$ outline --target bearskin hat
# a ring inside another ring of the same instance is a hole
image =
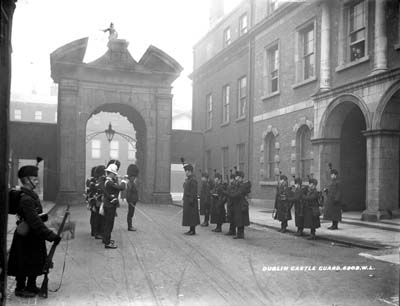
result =
[[[100,165],[96,167],[95,170],[94,177],[97,178],[101,177],[101,176],[105,175],[105,167],[104,165]]]
[[[134,164],[130,164],[127,169],[127,173],[128,177],[137,177],[139,172],[139,171],[138,167]]]

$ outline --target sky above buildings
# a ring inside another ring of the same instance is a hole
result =
[[[11,90],[14,95],[30,96],[34,91],[38,95],[49,95],[52,82],[50,75],[50,53],[61,46],[80,38],[89,37],[89,42],[84,61],[89,63],[105,53],[108,35],[100,30],[107,28],[112,21],[118,33],[118,38],[129,40],[129,50],[134,58],[138,61],[149,46],[153,45],[162,50],[177,60],[184,68],[180,78],[175,81],[173,92],[174,96],[173,107],[174,112],[185,112],[191,110],[192,92],[191,82],[188,76],[192,71],[193,54],[192,49],[193,45],[209,31],[209,1],[198,0],[46,0],[18,0],[13,23],[12,86]],[[225,0],[225,12],[231,11],[241,0]]]

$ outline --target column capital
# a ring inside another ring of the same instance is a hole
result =
[[[400,131],[398,130],[382,129],[378,129],[380,130],[368,130],[362,131],[362,134],[366,137],[385,136],[396,136],[396,137],[400,136]]]

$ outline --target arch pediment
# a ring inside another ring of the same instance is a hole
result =
[[[71,42],[57,49],[50,54],[51,65],[56,62],[82,63],[87,48],[88,40],[88,36]]]
[[[144,54],[139,62],[139,64],[143,65],[147,70],[161,72],[170,73],[174,73],[179,74],[183,69],[179,63],[170,56],[161,50],[152,45],[151,44]]]

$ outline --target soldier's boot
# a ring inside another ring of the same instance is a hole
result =
[[[206,214],[204,220],[204,221],[201,225],[201,226],[206,227],[209,225],[209,216],[210,215]]]
[[[238,227],[237,234],[237,235],[232,238],[235,239],[244,239],[244,226],[240,227]]]
[[[294,235],[299,236],[303,236],[304,234],[303,232],[303,228],[299,227],[297,230],[296,234]]]
[[[231,236],[235,236],[236,234],[236,227],[232,222],[230,225],[229,231],[224,235]]]
[[[221,232],[222,231],[221,228],[221,224],[217,224],[216,228],[211,231],[216,232]]]
[[[36,296],[36,294],[32,292],[26,290],[25,285],[26,278],[24,277],[17,277],[16,280],[17,281],[15,291],[15,295],[19,297],[28,298],[32,298]]]
[[[282,232],[283,228],[283,222],[281,222],[281,226],[279,230],[278,231],[278,232]]]
[[[306,238],[309,240],[316,240],[316,230],[315,229],[311,229],[310,237]]]
[[[195,235],[196,234],[195,231],[195,226],[190,226],[190,227],[189,231],[184,233],[186,235]]]
[[[329,227],[328,228],[328,229],[333,230],[338,230],[338,221],[333,221],[331,226]]]
[[[282,231],[280,232],[284,233],[288,232],[287,231],[286,227],[287,229],[287,223],[286,222],[282,222]]]

